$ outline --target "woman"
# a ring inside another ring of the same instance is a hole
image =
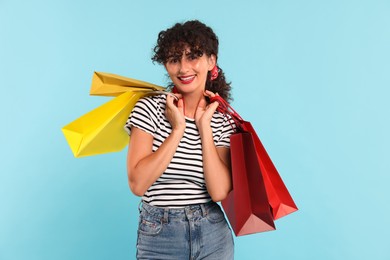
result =
[[[229,140],[233,123],[222,114],[216,111],[218,102],[209,104],[209,98],[217,94],[226,99],[230,99],[230,86],[225,80],[222,70],[217,66],[218,48],[218,39],[211,28],[196,20],[176,24],[167,30],[160,32],[152,60],[164,65],[171,80],[174,94],[144,97],[138,101],[125,126],[131,136],[128,151],[128,178],[131,191],[138,196],[142,196],[137,246],[137,259],[233,259],[233,240],[231,231],[217,202],[223,200],[232,188],[230,165]]]

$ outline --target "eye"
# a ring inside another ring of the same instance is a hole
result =
[[[173,57],[174,58],[170,58],[168,59],[168,63],[173,64],[177,63],[178,61],[178,59]]]
[[[187,56],[188,59],[191,60],[196,60],[199,56],[193,53],[189,53]]]

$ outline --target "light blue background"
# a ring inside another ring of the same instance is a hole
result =
[[[236,259],[390,259],[389,239],[390,183],[389,137],[390,85],[390,1],[208,1],[34,1],[0,0],[0,85],[1,89],[0,170],[0,259],[10,260],[29,259],[134,259],[138,200],[128,189],[125,163],[126,151],[79,159],[74,158],[60,130],[65,125],[90,110],[106,102],[109,98],[88,96],[93,71],[109,72],[165,85],[167,78],[161,66],[152,64],[150,57],[158,32],[178,21],[197,18],[214,28],[220,39],[220,64],[234,88],[234,108],[246,119],[252,122],[300,209],[298,212],[277,221],[277,231],[236,238]]]

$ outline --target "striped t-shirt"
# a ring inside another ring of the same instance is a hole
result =
[[[202,148],[201,139],[194,119],[186,118],[186,127],[185,132],[170,163],[164,172],[147,191],[142,198],[143,201],[157,207],[182,207],[193,204],[205,203],[212,200],[206,189],[203,171]],[[172,129],[170,124],[165,115],[166,95],[159,95],[157,96],[150,96],[140,99],[136,104],[125,126],[126,131],[131,135],[131,127],[134,126],[152,135],[153,137],[153,151],[154,153],[170,134]],[[230,136],[233,132],[234,123],[221,113],[215,112],[211,121],[214,142],[217,147],[230,147]]]

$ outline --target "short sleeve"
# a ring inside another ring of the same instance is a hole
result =
[[[156,114],[157,106],[154,100],[150,97],[144,97],[139,100],[135,105],[124,127],[124,128],[129,135],[131,135],[131,127],[133,126],[138,128],[154,136],[156,132],[157,127],[156,118]]]
[[[223,118],[224,118],[220,132],[219,137],[217,140],[216,145],[216,147],[225,147],[229,148],[230,146],[230,136],[235,132],[236,126],[234,122],[229,115],[224,115]]]

